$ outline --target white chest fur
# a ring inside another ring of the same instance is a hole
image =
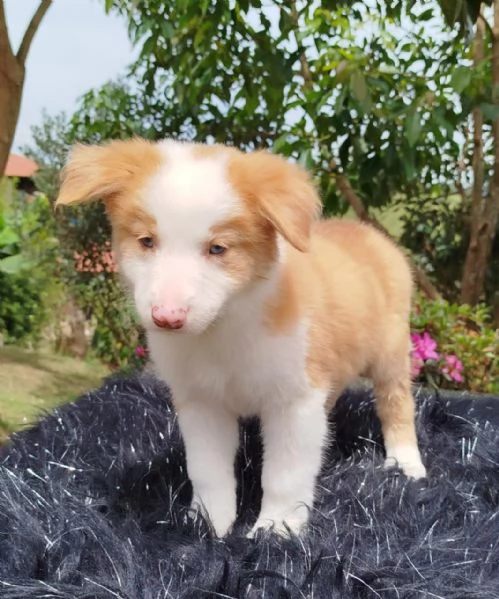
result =
[[[150,332],[149,345],[158,374],[171,386],[175,402],[197,397],[207,401],[220,401],[238,416],[261,415],[267,405],[285,404],[294,401],[308,392],[306,369],[307,332],[305,323],[299,323],[285,334],[274,334],[266,329],[263,320],[263,309],[260,303],[245,299],[244,304],[231,307],[210,330],[200,336],[192,337],[176,333]]]

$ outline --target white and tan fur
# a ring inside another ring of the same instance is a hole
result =
[[[373,380],[389,466],[398,463],[408,476],[425,477],[416,438],[414,406],[410,388],[409,317],[412,288],[411,272],[402,253],[392,242],[368,226],[349,221],[320,220],[320,200],[304,169],[268,152],[244,153],[225,147],[167,141],[156,143],[137,139],[98,146],[76,146],[65,170],[58,205],[103,199],[113,227],[113,245],[119,269],[133,297],[141,321],[147,332],[150,351],[158,375],[170,385],[186,449],[188,473],[193,485],[193,505],[205,511],[219,536],[228,532],[236,516],[234,461],[238,443],[238,417],[256,415],[261,418],[264,446],[262,510],[253,530],[274,526],[278,532],[298,532],[307,521],[327,434],[327,412],[343,389],[361,374]]]

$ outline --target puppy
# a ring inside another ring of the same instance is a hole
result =
[[[193,506],[209,517],[218,536],[228,533],[236,517],[235,455],[238,445],[238,417],[257,415],[261,418],[264,448],[262,509],[251,534],[260,528],[273,527],[279,533],[299,533],[313,504],[315,483],[327,438],[327,413],[343,389],[361,374],[372,378],[384,439],[387,466],[398,464],[408,477],[425,477],[415,431],[415,410],[410,388],[409,321],[412,287],[411,273],[404,256],[391,241],[370,227],[352,221],[320,220],[321,202],[308,174],[300,167],[265,151],[244,154],[236,149],[167,140],[157,143],[136,139],[97,146],[76,146],[64,171],[57,205],[69,205],[102,198],[112,225],[114,251],[120,273],[134,298],[137,313],[147,332],[151,356],[158,373],[170,386],[186,450],[188,474],[193,486]]]

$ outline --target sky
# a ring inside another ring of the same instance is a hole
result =
[[[117,77],[133,59],[133,51],[127,37],[125,21],[117,16],[104,14],[103,0],[54,0],[45,17],[33,41],[27,63],[27,69],[22,106],[13,147],[14,152],[31,140],[30,127],[41,123],[41,115],[44,108],[52,115],[65,110],[70,116],[74,111],[77,99],[85,92]],[[30,19],[39,4],[39,0],[5,0],[6,12],[11,43],[16,50]]]

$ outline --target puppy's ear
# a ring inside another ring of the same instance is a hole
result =
[[[125,192],[140,177],[146,175],[159,164],[160,159],[158,151],[153,143],[140,139],[134,139],[125,141],[115,141],[102,145],[84,145],[80,144],[73,147],[68,161],[62,172],[59,195],[56,201],[56,205],[69,205],[98,200],[102,200],[107,203],[115,197]]]
[[[243,172],[245,195],[252,197],[257,209],[264,218],[269,221],[282,236],[298,250],[304,252],[308,250],[312,225],[320,216],[322,208],[321,202],[318,194],[307,171],[301,167],[288,161],[280,156],[263,151],[240,155],[238,160],[239,164],[238,171]]]

